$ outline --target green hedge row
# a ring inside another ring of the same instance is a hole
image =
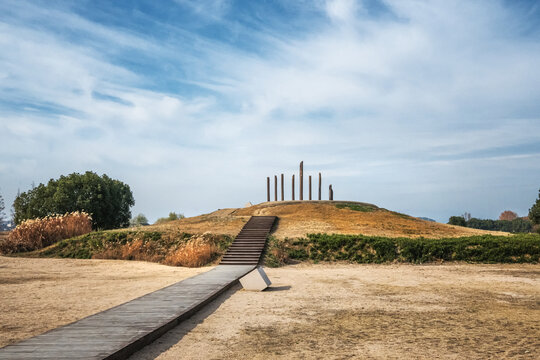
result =
[[[309,234],[307,238],[278,240],[271,240],[267,257],[268,262],[275,265],[291,260],[336,261],[342,260],[359,263],[409,262],[416,263],[447,261],[459,261],[483,263],[538,263],[540,259],[540,235],[534,234],[522,234],[511,236],[494,236],[490,235],[456,238],[434,239],[389,238],[358,235],[319,234]]]

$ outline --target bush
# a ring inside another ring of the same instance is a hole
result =
[[[130,226],[132,227],[141,226],[145,226],[149,225],[149,224],[148,220],[144,214],[139,214],[130,220]]]
[[[453,225],[466,227],[467,225],[467,223],[464,217],[462,216],[453,216],[449,218],[449,220],[448,224]]]
[[[174,212],[170,212],[168,217],[160,218],[154,223],[157,224],[161,224],[176,220],[185,218],[184,215],[180,213],[178,214]]]
[[[18,225],[0,245],[0,252],[5,253],[11,253],[25,251],[30,251],[43,248],[61,240],[88,233],[92,231],[91,222],[91,217],[87,214],[83,212],[74,212],[69,214],[46,217],[41,219],[27,220]]]
[[[540,225],[540,189],[539,191],[539,196],[535,203],[531,208],[529,211],[528,217],[531,222],[536,225]],[[538,229],[540,233],[540,228],[538,228]]]
[[[497,236],[487,235],[457,238],[435,239],[388,238],[358,235],[318,234],[310,234],[305,239],[286,239],[276,243],[271,241],[267,254],[273,254],[275,250],[279,252],[286,252],[279,258],[266,256],[273,266],[280,265],[280,259],[286,259],[281,263],[292,260],[333,261],[341,260],[358,263],[408,262],[415,263],[450,261],[461,261],[485,263],[536,263],[540,261],[540,236],[533,234],[522,234],[511,236]]]
[[[29,219],[41,218],[52,215],[79,211],[83,211],[91,215],[94,229],[109,229],[128,226],[131,215],[130,208],[135,203],[129,186],[117,180],[111,179],[107,175],[99,176],[91,171],[84,174],[73,173],[67,176],[62,176],[57,180],[51,179],[47,185],[42,184],[26,192],[19,194],[13,203],[15,222],[17,224]]]
[[[526,233],[532,231],[532,223],[527,219],[522,218],[518,218],[511,220],[499,220],[483,219],[471,218],[466,224],[467,227],[472,228],[495,231],[501,231],[515,233]]]

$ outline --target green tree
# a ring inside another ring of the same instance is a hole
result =
[[[461,226],[466,227],[467,225],[467,223],[464,217],[462,216],[453,216],[449,218],[449,220],[448,224],[453,225]]]
[[[131,216],[130,207],[135,204],[133,195],[128,185],[118,180],[112,179],[105,174],[100,177],[96,173],[88,171],[84,174],[73,173],[67,176],[61,176],[58,180],[52,179],[46,185],[42,184],[18,195],[14,202],[14,219],[16,224],[20,224],[24,220],[75,211],[85,211],[92,216],[93,227],[97,229],[108,229],[128,226]]]
[[[185,216],[184,215],[180,213],[170,212],[168,217],[158,218],[158,221],[157,219],[156,224],[160,224],[176,220],[185,218]]]
[[[131,219],[130,224],[130,226],[144,226],[149,225],[149,224],[148,220],[144,214],[141,213]]]
[[[535,203],[531,208],[529,211],[528,217],[531,222],[536,225],[540,225],[540,189],[539,191],[539,196]]]

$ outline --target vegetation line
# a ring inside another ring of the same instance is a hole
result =
[[[499,236],[487,235],[456,238],[432,239],[391,238],[359,235],[321,234],[310,234],[305,238],[280,240],[275,238],[271,238],[265,258],[266,264],[270,266],[278,266],[292,262],[305,261],[348,261],[354,263],[375,263],[402,262],[419,263],[449,261],[462,261],[478,263],[538,263],[540,259],[540,235],[534,234],[521,234],[510,236]]]

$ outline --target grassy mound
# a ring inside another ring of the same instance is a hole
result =
[[[267,266],[277,266],[290,262],[311,260],[315,262],[324,261],[347,261],[355,263],[369,263],[402,262],[419,263],[449,261],[462,261],[480,263],[538,263],[540,259],[540,235],[532,234],[520,234],[512,236],[499,236],[487,235],[456,238],[435,239],[417,238],[393,238],[357,235],[319,234],[309,234],[306,238],[280,240],[276,238],[271,238],[265,257]]]
[[[155,262],[171,265],[188,266],[203,266],[218,260],[232,242],[233,238],[227,235],[206,234],[200,235],[194,235],[186,233],[178,233],[174,234],[151,231],[129,231],[99,231],[61,241],[41,250],[27,253],[19,253],[18,256],[35,257],[54,257],[88,259],[92,258],[103,259],[137,260]]]

